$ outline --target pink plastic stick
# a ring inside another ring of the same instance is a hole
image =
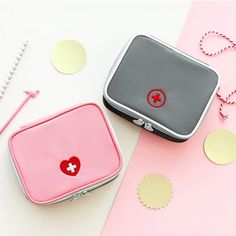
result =
[[[31,98],[35,98],[39,93],[38,89],[37,91],[33,92],[29,91],[25,91],[25,92],[27,96],[20,106],[16,109],[16,110],[3,126],[0,130],[0,136],[3,133],[8,126],[13,120],[20,111]]]

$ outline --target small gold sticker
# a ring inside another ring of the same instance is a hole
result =
[[[230,131],[225,129],[217,129],[208,134],[208,135],[205,140],[204,145],[204,147],[205,153],[208,158],[208,159],[217,164],[228,164],[235,160],[236,156],[236,135]]]
[[[152,174],[144,177],[140,183],[139,183],[137,191],[138,197],[141,203],[145,206],[150,209],[159,209],[165,207],[170,201],[172,197],[173,193],[172,186],[170,182],[166,177],[159,174]]]
[[[78,41],[72,40],[65,40],[58,42],[53,49],[51,54],[51,58],[52,64],[56,70],[64,74],[73,74],[78,72],[85,66],[86,62],[86,52],[84,48]]]

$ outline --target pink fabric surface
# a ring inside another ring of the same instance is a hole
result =
[[[10,153],[24,189],[31,201],[38,204],[47,204],[60,199],[76,192],[114,177],[119,171],[122,165],[121,156],[104,114],[98,105],[92,103],[88,103],[71,108],[64,111],[53,116],[47,117],[43,121],[37,122],[14,133],[9,140]],[[62,162],[66,161],[69,165],[72,156],[76,156],[80,160],[81,166],[76,176],[67,175],[60,168]]]
[[[219,101],[216,97],[208,114],[195,135],[185,143],[173,143],[145,131],[142,132],[115,201],[103,230],[103,236],[128,235],[166,235],[197,236],[202,235],[211,236],[236,235],[236,161],[229,165],[221,166],[211,163],[204,154],[203,143],[206,136],[211,130],[218,128],[227,128],[236,133],[236,106],[225,106],[225,112],[231,115],[224,123],[219,119]],[[214,2],[194,2],[177,44],[178,48],[208,63],[217,70],[221,79],[221,85],[222,93],[226,95],[236,87],[236,50],[230,50],[216,57],[208,57],[202,54],[199,49],[199,39],[207,30],[217,30],[236,40],[235,24],[236,20],[236,3]],[[144,175],[156,172],[167,176],[173,184],[174,192],[173,199],[166,208],[159,210],[150,210],[141,205],[136,194],[137,185]],[[215,38],[210,38],[206,46],[214,49],[223,44],[222,40]]]

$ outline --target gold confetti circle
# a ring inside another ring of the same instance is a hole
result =
[[[54,47],[51,54],[51,58],[52,64],[57,71],[62,73],[65,74],[73,74],[78,72],[85,66],[86,62],[86,52],[84,48],[78,41],[74,40],[64,40],[59,42],[54,46]]]
[[[208,134],[206,138],[204,143],[204,147],[205,153],[209,160],[210,160],[216,164],[228,164],[235,160],[236,158],[236,138],[235,134],[228,130],[224,129],[216,129]]]
[[[150,209],[159,209],[165,207],[170,201],[172,197],[173,193],[172,186],[170,182],[166,177],[159,174],[152,174],[144,177],[140,183],[139,183],[137,191],[138,197],[141,203],[145,206]]]

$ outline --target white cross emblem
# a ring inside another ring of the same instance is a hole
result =
[[[71,173],[74,173],[76,168],[77,168],[77,165],[74,164],[74,165],[71,163],[69,163],[67,169],[67,171],[71,171]]]

